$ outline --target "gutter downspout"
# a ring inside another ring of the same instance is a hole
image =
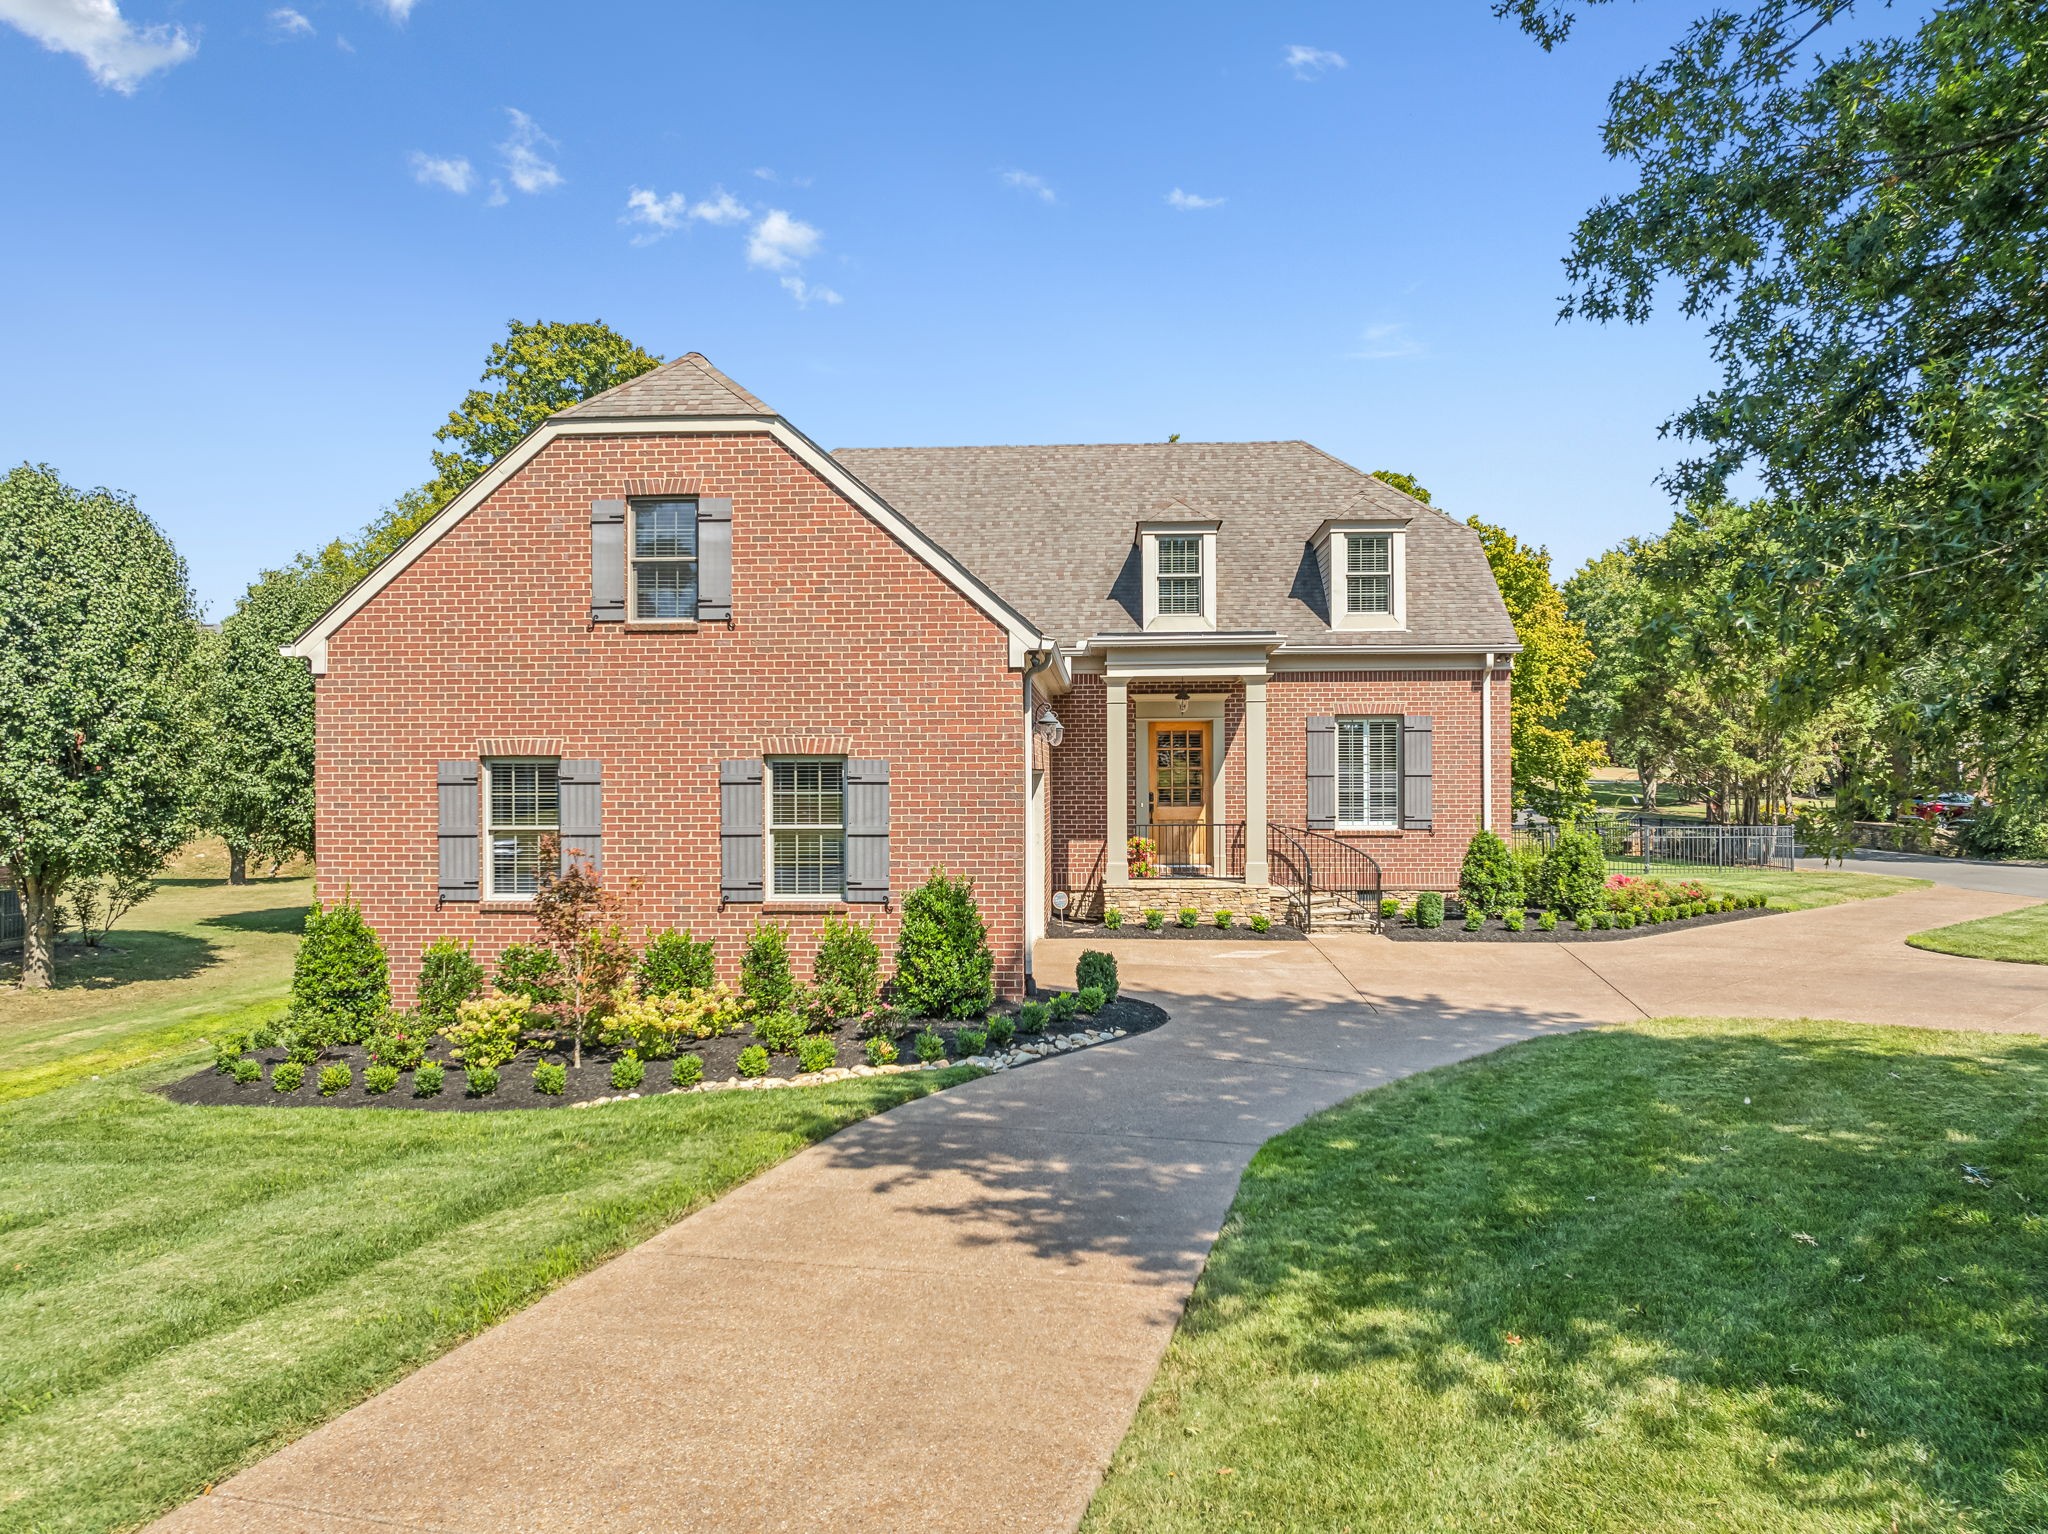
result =
[[[1495,652],[1486,652],[1482,677],[1482,803],[1480,820],[1481,830],[1492,831],[1492,803],[1494,792],[1493,712],[1491,700],[1491,675],[1495,662]]]
[[[1046,897],[1042,885],[1045,877],[1038,843],[1038,817],[1032,789],[1036,711],[1033,701],[1033,679],[1055,663],[1057,651],[1050,649],[1030,653],[1022,675],[1022,697],[1024,721],[1022,779],[1025,822],[1025,900],[1024,995],[1033,995],[1035,982],[1033,956],[1036,926]]]

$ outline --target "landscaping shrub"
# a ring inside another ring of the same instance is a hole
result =
[[[495,1066],[484,1064],[467,1064],[465,1068],[466,1095],[479,1098],[495,1092],[499,1084],[499,1074]]]
[[[914,1043],[915,1052],[919,1061],[929,1063],[944,1059],[946,1052],[945,1040],[941,1035],[929,1028],[917,1033]]]
[[[644,1058],[663,1059],[676,1055],[685,1044],[737,1031],[744,1021],[745,1005],[729,987],[717,983],[680,994],[652,994],[637,998],[622,990],[597,1030],[601,1042],[612,1048],[631,1048]]]
[[[1156,931],[1162,930],[1165,922],[1165,912],[1159,909],[1149,908],[1143,912],[1143,919],[1147,930]]]
[[[1077,993],[1077,1009],[1081,1014],[1092,1015],[1099,1012],[1107,1003],[1107,999],[1100,987],[1088,986],[1080,989]]]
[[[1470,932],[1477,932],[1483,929],[1484,923],[1483,913],[1477,909],[1473,909],[1468,912],[1463,923],[1463,930]]]
[[[366,1044],[367,1053],[376,1064],[392,1066],[402,1071],[417,1066],[425,1056],[428,1033],[411,1013],[386,1013],[377,1023]]]
[[[305,1076],[305,1064],[294,1060],[287,1060],[273,1068],[271,1083],[274,1090],[280,1093],[296,1092],[303,1084]]]
[[[2022,797],[1988,805],[1979,804],[1958,828],[1958,845],[1970,856],[1987,859],[2018,859],[2037,860],[2048,858],[2048,819],[2040,805]]]
[[[1015,1021],[1007,1015],[998,1013],[990,1015],[985,1024],[985,1029],[989,1044],[994,1047],[1007,1047],[1013,1040],[1016,1029]]]
[[[771,1059],[768,1053],[761,1045],[752,1045],[740,1051],[736,1061],[737,1073],[744,1078],[757,1078],[767,1075]]]
[[[1177,914],[1178,923],[1184,929],[1191,929],[1197,926],[1199,922],[1199,912],[1197,908],[1188,907],[1180,909]]]
[[[543,1060],[536,1063],[532,1076],[532,1088],[537,1094],[560,1096],[566,1089],[567,1067],[558,1061]]]
[[[1587,831],[1568,829],[1560,833],[1555,844],[1546,855],[1541,869],[1539,898],[1546,907],[1557,908],[1575,915],[1597,909],[1603,904],[1606,876],[1605,857],[1598,837]]]
[[[1625,910],[1616,914],[1616,919],[1621,928],[1632,929],[1638,924],[1637,912]]]
[[[877,1067],[895,1063],[898,1057],[896,1046],[887,1037],[875,1036],[867,1039],[864,1047],[867,1064]]]
[[[1431,929],[1441,927],[1444,918],[1445,900],[1441,892],[1427,891],[1417,896],[1414,909],[1414,919],[1417,927]]]
[[[1099,988],[1107,1001],[1114,1001],[1119,994],[1120,982],[1117,961],[1114,955],[1096,950],[1085,950],[1079,957],[1076,966],[1076,988],[1081,991],[1091,987]]]
[[[806,1029],[804,1021],[792,1012],[780,1011],[755,1018],[753,1033],[763,1046],[773,1053],[784,1054],[794,1052],[805,1035]]]
[[[1524,904],[1538,898],[1541,887],[1541,874],[1545,853],[1540,845],[1531,843],[1510,849],[1510,857],[1515,869],[1516,888],[1520,891],[1520,899]]]
[[[1504,928],[1510,932],[1520,932],[1524,930],[1525,924],[1525,912],[1519,907],[1511,907],[1504,912],[1502,917]]]
[[[364,1070],[364,1087],[366,1092],[372,1095],[384,1095],[395,1087],[401,1074],[395,1066],[372,1064]]]
[[[1029,1037],[1044,1033],[1048,1018],[1048,1010],[1044,1002],[1036,1000],[1027,1000],[1020,1005],[1017,1015],[1017,1026],[1019,1031]]]
[[[1269,930],[1272,924],[1269,916],[1264,913],[1254,913],[1248,920],[1249,928],[1256,933],[1264,933]]]
[[[318,1090],[321,1096],[333,1096],[348,1088],[353,1082],[353,1070],[345,1063],[335,1063],[326,1067],[319,1073]]]
[[[695,941],[688,930],[678,931],[671,928],[649,934],[634,974],[639,994],[649,997],[679,997],[713,985],[716,980],[714,943]]]
[[[1558,912],[1547,909],[1539,913],[1538,924],[1540,931],[1551,932],[1555,930],[1558,924]]]
[[[839,999],[837,1016],[845,1016],[873,1007],[879,999],[880,952],[872,922],[862,923],[828,913],[821,926],[813,978],[818,990]]]
[[[288,1032],[283,1041],[289,1061],[304,1066],[310,1066],[318,1060],[323,1048],[317,1034],[294,1032]]]
[[[1214,914],[1214,923],[1217,928],[1227,930],[1233,925],[1234,913],[1227,909],[1219,909]]]
[[[676,1057],[671,1066],[670,1076],[672,1085],[679,1088],[687,1088],[701,1084],[704,1074],[704,1065],[701,1056],[693,1053],[686,1053]]]
[[[1103,924],[1108,930],[1115,931],[1121,928],[1123,920],[1123,914],[1120,908],[1112,906],[1107,908],[1104,913]]]
[[[474,958],[469,942],[443,937],[429,944],[424,951],[417,988],[417,1011],[429,1027],[436,1028],[453,1024],[461,1003],[482,994],[485,987],[484,967]]]
[[[1469,912],[1483,912],[1520,904],[1523,898],[1519,870],[1505,842],[1490,830],[1480,829],[1468,844],[1459,875],[1459,896]]]
[[[245,1056],[232,1061],[229,1074],[236,1083],[245,1085],[260,1079],[262,1072],[260,1063]]]
[[[215,1048],[215,1070],[222,1074],[231,1074],[233,1065],[244,1053],[247,1045],[246,1035],[232,1034],[220,1041]]]
[[[390,1001],[388,962],[378,938],[362,916],[360,908],[346,897],[332,907],[312,905],[294,963],[290,1005],[295,1016],[323,1030],[325,1042],[358,1043]]]
[[[936,867],[924,884],[905,897],[894,984],[897,997],[923,1016],[969,1018],[983,1016],[994,1003],[993,958],[970,880],[952,878]]]
[[[522,998],[533,1010],[542,1010],[560,1005],[564,995],[561,959],[548,947],[530,944],[513,944],[500,951],[495,968],[494,987],[501,993]]]
[[[810,1035],[798,1040],[797,1051],[800,1072],[810,1073],[828,1069],[836,1065],[836,1045],[831,1038],[821,1035]]]
[[[1382,920],[1393,920],[1399,917],[1401,910],[1401,903],[1397,897],[1383,897],[1380,902],[1380,908],[1379,913]]]
[[[788,1011],[795,999],[795,985],[788,952],[788,938],[785,929],[774,923],[757,920],[749,933],[742,958],[740,994],[749,1011],[757,1015]]]
[[[414,1070],[413,1077],[413,1092],[416,1097],[424,1098],[438,1095],[443,1088],[444,1068],[439,1062],[425,1061]]]
[[[268,1049],[276,1046],[279,1041],[279,1027],[274,1023],[265,1023],[256,1028],[250,1036],[250,1047],[257,1049]]]
[[[988,1041],[986,1031],[979,1029],[961,1029],[956,1031],[953,1043],[955,1054],[963,1058],[984,1053],[987,1047]]]
[[[880,1037],[900,1038],[912,1030],[914,1020],[906,1010],[893,1004],[885,1003],[870,1011],[860,1022],[856,1031],[861,1037]]]
[[[1075,1016],[1079,1009],[1079,996],[1073,992],[1056,993],[1051,999],[1048,1008],[1049,1019],[1055,1023],[1063,1023]]]
[[[524,999],[495,993],[463,1002],[458,1008],[456,1023],[439,1030],[465,1067],[493,1067],[509,1062],[516,1054],[531,1017]]]
[[[639,1088],[645,1078],[645,1065],[637,1054],[629,1050],[612,1062],[609,1074],[610,1083],[615,1091],[631,1091]]]

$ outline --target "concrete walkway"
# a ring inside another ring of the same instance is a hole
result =
[[[1925,954],[1902,945],[1907,933],[2025,903],[1952,888],[1627,942],[1545,946],[1425,945],[1350,934],[1307,943],[1118,943],[1127,988],[1161,1001],[1175,1020],[1156,1032],[976,1082],[847,1129],[507,1321],[158,1523],[163,1532],[703,1530],[1071,1530],[1145,1390],[1253,1151],[1270,1135],[1364,1088],[1543,1033],[1658,1013],[1772,1014],[2048,1032],[2048,970]],[[1068,981],[1079,943],[1047,942],[1038,955],[1043,978]]]

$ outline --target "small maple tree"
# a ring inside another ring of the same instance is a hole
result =
[[[540,852],[541,873],[533,907],[543,940],[561,964],[560,998],[551,1008],[563,1029],[571,1034],[574,1066],[580,1069],[582,1043],[586,1033],[608,1007],[613,992],[626,980],[633,958],[623,933],[618,900],[582,852],[572,850],[564,860],[556,837],[543,837]]]

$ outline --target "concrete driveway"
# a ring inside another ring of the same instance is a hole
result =
[[[1367,1087],[1533,1036],[1658,1012],[1801,1015],[2048,1032],[2048,970],[1923,954],[1902,944],[1906,932],[2021,905],[2012,897],[1951,889],[1603,945],[1408,945],[1361,934],[1294,943],[1117,943],[1127,988],[1166,1005],[1175,1020],[1156,1032],[973,1083],[844,1130],[437,1361],[157,1524],[160,1531],[581,1530],[1056,1530],[1073,1528],[1152,1375],[1252,1153],[1269,1136]],[[1081,944],[1049,941],[1038,950],[1042,977],[1066,982]]]

